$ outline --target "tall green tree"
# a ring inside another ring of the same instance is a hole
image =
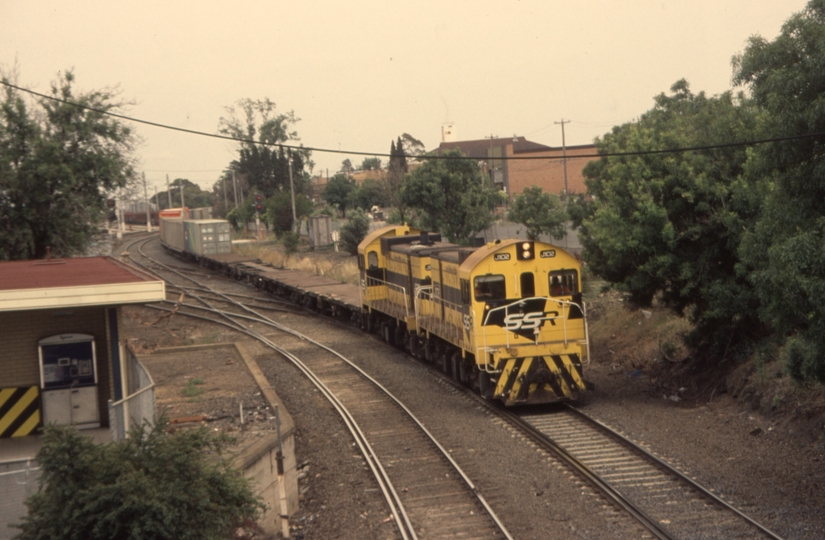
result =
[[[161,209],[167,208],[171,197],[173,207],[177,208],[181,206],[181,200],[187,208],[200,208],[213,206],[212,197],[211,193],[202,189],[196,184],[187,179],[177,178],[169,184],[170,188],[154,195],[150,199],[151,202],[158,204]],[[181,186],[183,189],[183,196],[181,196]]]
[[[289,150],[277,145],[286,144],[294,145],[300,141],[295,125],[301,120],[291,111],[278,114],[276,104],[267,98],[258,100],[246,99],[238,100],[235,105],[226,108],[227,116],[220,119],[218,131],[223,134],[239,140],[238,159],[232,164],[236,174],[244,178],[250,188],[268,196],[281,189],[291,189],[289,168],[292,163],[292,185],[297,193],[305,193],[308,188],[307,177],[304,171],[305,165],[311,166],[311,150],[305,149]]]
[[[508,211],[508,216],[511,221],[525,225],[529,239],[536,241],[540,235],[546,233],[557,239],[564,238],[566,231],[565,224],[567,216],[558,196],[544,192],[540,186],[530,186],[515,197]]]
[[[384,207],[389,206],[391,202],[388,196],[385,179],[371,178],[367,178],[362,183],[355,191],[352,198],[354,205],[368,212],[374,206]]]
[[[629,292],[633,302],[646,307],[656,297],[679,314],[688,314],[695,324],[691,342],[723,356],[733,351],[731,347],[757,337],[763,329],[756,316],[757,299],[736,254],[742,232],[757,218],[761,199],[760,184],[747,181],[743,174],[749,151],[743,146],[702,150],[605,157],[589,164],[584,171],[591,201],[584,213],[574,204],[573,213],[581,224],[580,237],[585,248],[585,257],[593,271]],[[691,93],[685,80],[674,83],[670,95],[661,94],[655,98],[655,107],[635,122],[616,127],[595,143],[602,154],[658,151],[712,145],[752,139],[761,119],[756,107],[743,96],[726,93],[713,97]]]
[[[386,198],[388,202],[388,206],[395,208],[398,213],[400,222],[404,223],[406,219],[406,204],[401,195],[401,187],[408,172],[408,162],[403,147],[403,142],[400,135],[397,142],[391,141],[390,155],[385,182]]]
[[[381,159],[376,157],[370,158],[364,158],[361,165],[361,169],[365,171],[370,170],[380,170],[382,165]]]
[[[101,445],[82,435],[73,427],[49,426],[45,428],[42,446],[36,457],[40,467],[39,489],[27,499],[28,513],[17,527],[21,530],[18,540],[107,539],[229,539],[238,527],[255,518],[263,506],[239,471],[233,469],[225,455],[226,441],[205,428],[166,434],[163,421],[151,427],[142,426],[131,431],[128,439]]]
[[[341,243],[344,250],[352,255],[357,255],[358,251],[358,246],[369,232],[370,220],[366,213],[360,209],[355,209],[347,223],[341,228]]]
[[[401,197],[405,204],[421,211],[421,225],[432,231],[438,231],[452,241],[462,243],[471,243],[474,235],[492,224],[494,207],[504,201],[502,193],[485,184],[477,163],[468,159],[459,159],[465,156],[458,150],[451,150],[443,154],[444,159],[430,159],[407,176],[401,188]]]
[[[271,225],[273,231],[279,236],[292,230],[295,226],[295,220],[293,216],[292,201],[292,197],[289,191],[279,191],[267,199],[265,205],[266,209],[264,220]],[[311,200],[303,194],[299,194],[295,196],[295,217],[299,222],[310,215],[313,210],[313,205]]]
[[[81,254],[105,217],[107,195],[135,179],[132,156],[134,136],[130,128],[104,113],[119,111],[124,103],[115,101],[116,95],[108,90],[77,93],[74,88],[75,78],[73,71],[66,71],[51,85],[50,94],[55,100],[39,99],[32,110],[21,92],[6,85],[0,105],[0,260],[42,258],[49,247],[57,255]],[[3,75],[3,82],[13,84],[9,76]]]
[[[802,137],[765,144],[755,148],[749,172],[752,177],[766,180],[769,184],[762,213],[758,223],[744,234],[741,251],[742,259],[753,268],[751,278],[761,303],[760,315],[781,336],[790,336],[785,351],[791,374],[799,379],[825,381],[825,205],[825,142],[821,135],[825,130],[825,27],[825,0],[811,0],[804,9],[786,21],[779,36],[770,42],[760,37],[752,37],[744,53],[733,60],[736,66],[735,83],[748,86],[755,101],[768,112],[767,132],[773,138]]]
[[[338,208],[342,212],[342,217],[346,218],[346,210],[348,206],[351,206],[353,194],[357,188],[354,182],[345,175],[340,173],[332,177],[329,181],[321,196],[326,201],[330,204]]]
[[[409,157],[415,158],[426,153],[426,150],[423,142],[419,140],[407,133],[403,133],[399,138],[396,146],[398,151]]]

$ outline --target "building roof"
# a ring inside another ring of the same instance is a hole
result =
[[[490,149],[509,145],[513,145],[513,153],[517,153],[535,151],[550,151],[554,148],[527,140],[523,135],[518,137],[490,138],[475,140],[444,142],[440,143],[437,151],[442,151],[452,149],[459,149],[469,157],[477,159],[488,159]],[[501,156],[493,156],[497,158]]]
[[[165,300],[165,282],[132,268],[110,257],[78,258],[17,261],[0,263],[0,311],[19,311],[35,309],[155,302]]]

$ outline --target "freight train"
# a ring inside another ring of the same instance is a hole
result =
[[[493,242],[473,249],[441,241],[440,235],[394,224],[370,233],[359,245],[357,256],[361,283],[356,287],[319,276],[279,269],[231,253],[228,222],[221,220],[185,220],[179,215],[171,218],[161,215],[161,244],[178,255],[274,294],[336,317],[352,320],[367,330],[433,364],[488,399],[497,400],[508,406],[573,400],[592,386],[583,377],[583,364],[589,362],[588,335],[585,304],[582,299],[580,262],[574,257],[558,247],[542,242],[513,239]]]
[[[578,260],[560,248],[543,242],[514,239],[493,242],[474,248],[442,242],[440,236],[404,226],[388,226],[370,234],[359,245],[358,257],[364,326],[379,331],[386,341],[405,346],[416,356],[435,364],[458,380],[489,399],[499,400],[506,405],[542,403],[574,399],[591,385],[583,378],[582,364],[589,361],[587,321],[580,285],[581,268]]]
[[[162,244],[182,256],[187,255],[191,258],[228,253],[232,253],[231,232],[231,225],[227,220],[211,219],[188,219],[184,218],[189,212],[185,209],[170,209],[161,211],[160,235]]]

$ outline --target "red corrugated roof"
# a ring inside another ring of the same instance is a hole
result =
[[[12,290],[50,288],[132,283],[158,280],[133,269],[110,257],[89,257],[87,258],[77,258],[0,262],[0,290]]]

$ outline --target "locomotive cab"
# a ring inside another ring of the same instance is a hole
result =
[[[573,399],[587,387],[582,375],[582,364],[587,354],[587,333],[579,283],[579,263],[574,257],[550,244],[517,240],[489,244],[479,249],[461,265],[460,272],[473,286],[470,332],[468,338],[477,369],[490,378],[491,397],[502,400],[506,405]]]

